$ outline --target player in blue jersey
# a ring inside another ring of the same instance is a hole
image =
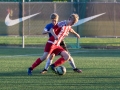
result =
[[[52,35],[53,34],[49,33],[50,29],[52,29],[54,25],[55,26],[57,23],[59,18],[58,14],[54,13],[52,13],[50,17],[50,18],[52,22],[46,25],[44,29],[43,34],[48,34],[50,38]],[[53,54],[51,54],[46,63],[45,68],[39,73],[43,74],[47,72],[49,67],[52,63],[53,60],[55,56],[54,52]],[[76,67],[76,66],[72,57],[71,56],[69,62],[72,67],[73,71],[80,73],[83,71],[77,68]],[[60,44],[60,46],[62,46],[68,53],[68,50],[66,45],[64,41],[63,40]],[[70,53],[69,52],[69,54],[70,54]]]

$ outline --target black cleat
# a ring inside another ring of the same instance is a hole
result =
[[[39,73],[43,74],[47,73],[48,70],[44,69]]]
[[[57,71],[53,63],[52,65],[50,65],[51,70],[56,74],[57,74]]]
[[[77,68],[73,69],[74,72],[82,73],[82,70],[81,70]]]

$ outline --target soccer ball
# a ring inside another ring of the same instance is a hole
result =
[[[66,68],[63,66],[58,66],[56,69],[58,74],[61,75],[65,75],[66,73]]]

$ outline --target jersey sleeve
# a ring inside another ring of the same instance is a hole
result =
[[[59,28],[60,26],[60,28],[66,25],[66,20],[62,21],[57,23],[59,24],[57,24]]]
[[[49,31],[49,24],[47,24],[44,29],[44,31]]]

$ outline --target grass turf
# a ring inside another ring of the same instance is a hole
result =
[[[120,38],[87,38],[81,37],[79,40],[80,45],[83,46],[99,46],[97,47],[105,46],[103,47],[112,46],[120,46]],[[18,36],[0,36],[0,46],[12,46],[10,45],[17,46],[22,46],[22,37]],[[44,46],[46,42],[48,39],[48,37],[44,36],[25,36],[25,46]],[[72,44],[76,44],[77,43],[77,39],[72,37],[68,37],[66,38],[65,39],[65,40],[68,46]]]
[[[119,57],[120,59],[120,51],[118,50],[95,50],[89,49],[91,50],[81,49],[78,50],[74,49],[70,49],[71,54],[73,57],[75,61],[77,67],[82,69],[83,71],[83,73],[74,73],[71,67],[67,61],[64,65],[67,69],[67,73],[63,76],[59,76],[54,74],[50,69],[48,72],[48,73],[43,75],[39,74],[39,71],[43,69],[45,64],[45,62],[44,62],[33,71],[33,75],[32,76],[28,76],[27,73],[27,69],[35,60],[37,58],[43,53],[43,49],[35,48],[23,48],[25,49],[17,48],[0,48],[0,58],[0,67],[1,65],[0,72],[0,90],[49,90],[47,89],[54,90],[119,90],[120,88],[120,62]],[[59,57],[57,56],[55,59],[56,59]]]

